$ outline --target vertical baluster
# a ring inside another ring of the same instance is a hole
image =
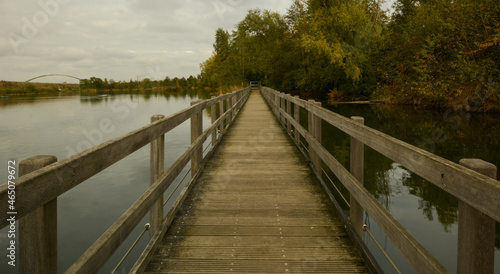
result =
[[[294,106],[294,117],[295,121],[299,123],[300,125],[300,106],[296,104]],[[300,144],[300,134],[298,130],[296,128],[295,131],[295,140],[297,144]],[[299,96],[294,96],[294,97],[297,101],[299,98]]]
[[[353,176],[362,184],[364,184],[364,146],[362,142],[351,136],[350,159],[350,171]],[[353,226],[356,232],[362,237],[363,233],[363,209],[353,196],[351,194],[350,201],[350,219]],[[351,119],[361,124],[364,124],[364,117],[353,116]]]
[[[284,93],[280,93],[280,110],[286,111],[285,110],[285,95]],[[281,111],[280,113],[280,120],[283,126],[285,126],[286,121],[285,116],[281,114]]]
[[[217,118],[217,112],[216,114],[217,108],[215,103],[211,108],[211,121],[213,125],[216,122]],[[215,129],[212,135],[212,146],[214,146],[217,140],[217,129]],[[211,100],[215,100],[216,97],[214,96],[212,96]]]
[[[219,101],[220,115],[219,117],[222,117],[224,114],[224,100],[222,99]],[[221,120],[220,129],[220,134],[223,135],[225,131],[225,127],[224,125],[225,121],[223,120]]]
[[[150,145],[150,185],[153,185],[156,180],[160,177],[164,170],[164,150],[165,136],[163,135],[157,139],[152,141]],[[160,227],[163,220],[163,196],[162,194],[152,207],[150,213],[150,238],[154,237],[153,236]],[[151,124],[166,117],[162,115],[153,115],[151,118]]]
[[[191,144],[195,142],[197,139],[202,133],[203,129],[202,118],[202,114],[203,110],[198,111],[200,112],[194,114],[191,118]],[[203,145],[201,145],[199,149],[194,153],[191,159],[191,172],[192,176],[194,176],[198,170],[203,158]],[[194,101],[196,102],[191,102],[191,106],[197,104],[202,101]]]
[[[459,200],[458,240],[457,273],[482,273],[484,274],[493,273],[494,269],[494,255],[495,233],[495,220],[464,202]],[[497,179],[497,166],[479,159],[461,159],[459,164],[494,179]]]
[[[232,118],[231,111],[231,97],[228,97],[226,101],[226,111],[228,115],[227,119],[226,120],[226,128],[228,128],[231,123]]]
[[[286,106],[287,114],[292,117],[291,100],[291,96],[292,95],[288,94],[286,96]],[[290,134],[292,130],[292,126],[290,122],[288,120],[287,122],[287,130]]]
[[[19,273],[57,273],[57,198],[54,199],[28,214],[19,220]],[[27,174],[40,169],[58,161],[55,156],[35,156],[19,162],[19,176],[23,176]]]
[[[321,144],[322,140],[322,133],[321,118],[315,115],[309,110],[308,117],[308,129],[315,139]],[[316,172],[317,172],[318,176],[322,176],[322,162],[320,158],[309,144],[309,156],[314,167]],[[321,102],[316,102],[313,100],[309,100],[310,105],[314,105],[321,106]]]

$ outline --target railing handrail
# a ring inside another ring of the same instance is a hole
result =
[[[171,183],[179,174],[198,150],[202,148],[205,141],[225,122],[229,125],[229,121],[242,106],[248,96],[250,88],[248,87],[237,91],[203,101],[176,113],[141,128],[58,162],[45,167],[21,177],[16,180],[16,208],[18,220],[83,182],[87,179],[162,136],[187,120],[209,108],[227,100],[226,112],[221,111],[219,118],[193,141],[190,146],[176,162],[154,182],[142,196],[137,199],[134,203],[68,270],[68,272],[89,273],[95,272],[100,269],[125,240]],[[7,204],[8,195],[8,185],[6,183],[0,186],[0,203]],[[7,225],[7,211],[1,211],[0,229]],[[95,165],[95,160],[99,160],[99,165]],[[237,103],[233,98],[238,99]]]
[[[295,105],[295,112],[297,107],[306,109],[310,114],[319,118],[379,152],[385,156],[401,164],[444,190],[469,204],[499,222],[500,216],[500,182],[496,180],[411,145],[352,120],[320,107],[316,104],[302,99],[278,92],[263,86],[261,90],[269,105],[274,109],[277,116],[291,135],[291,125],[296,130],[295,141],[299,146],[299,136],[303,136],[309,145],[309,154],[316,154],[340,180],[354,198],[374,220],[417,271],[424,273],[441,273],[449,271],[431,254],[391,215],[389,211],[382,206],[355,177],[326,150],[314,135],[300,125],[296,111],[295,117],[291,117],[291,102]],[[322,182],[320,169],[319,173],[312,157],[311,162],[314,167],[313,170]],[[309,123],[315,121],[310,119]],[[330,192],[329,197],[333,198]]]
[[[255,87],[259,87],[261,86],[261,82],[259,81],[252,81],[250,82],[250,86],[251,88]]]
[[[151,208],[155,201],[161,196],[183,169],[201,147],[208,138],[227,117],[230,116],[233,108],[231,108],[197,138],[190,146],[170,167],[167,171],[163,173],[147,191],[137,199],[135,203],[93,244],[67,271],[69,273],[91,273],[105,263],[117,248],[117,242],[123,241],[124,235],[128,235],[137,225]],[[193,106],[213,105],[211,104],[206,104],[207,101],[195,105]],[[243,97],[236,106],[242,106]]]
[[[385,156],[398,163],[450,194],[466,202],[500,223],[500,181],[496,180],[441,157],[390,136],[367,126],[358,123],[339,114],[330,111],[324,108],[311,104],[307,101],[274,91],[279,97],[284,98],[320,117],[320,118],[349,135],[357,139]],[[424,166],[433,165],[438,167],[429,169]],[[486,196],[478,196],[477,193],[480,193]],[[263,91],[270,88],[262,87]]]
[[[131,154],[189,119],[192,115],[210,107],[215,104],[248,89],[242,89],[229,94],[222,95],[213,99],[206,100],[199,104],[187,108],[153,123],[82,152],[16,179],[16,205],[17,219],[20,219],[32,211],[80,184],[84,181]],[[8,183],[3,183],[0,187],[0,204],[7,204],[8,198]],[[6,211],[0,211],[0,230],[8,225]],[[95,159],[100,159],[100,165],[95,165]]]

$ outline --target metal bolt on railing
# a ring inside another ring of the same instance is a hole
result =
[[[131,252],[135,247],[141,238],[142,238],[146,231],[149,231],[150,227],[150,223],[146,223],[143,230],[139,236],[132,245],[127,252],[116,266],[111,273],[111,274],[115,273],[125,260],[130,254]]]

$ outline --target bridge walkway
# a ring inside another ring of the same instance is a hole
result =
[[[335,215],[331,206],[300,153],[279,124],[258,90],[254,90],[243,108],[182,206],[148,264],[144,273],[180,272],[184,273],[217,272],[267,272],[364,273],[369,272],[359,252],[349,238],[341,222]]]

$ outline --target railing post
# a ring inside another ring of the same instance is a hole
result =
[[[457,273],[494,273],[494,255],[495,233],[495,220],[464,202],[459,199],[458,242]],[[496,180],[497,176],[497,166],[479,159],[461,159],[459,164]]]
[[[26,215],[19,220],[19,273],[57,273],[57,197],[37,209]],[[42,168],[58,161],[55,156],[34,156],[34,157],[24,160],[19,163],[19,177]]]
[[[308,129],[315,139],[321,144],[322,140],[322,133],[321,118],[315,115],[310,111],[308,113]],[[313,149],[311,145],[309,145],[309,156],[314,167],[318,175],[321,176],[322,172],[322,163],[321,159]],[[321,106],[321,102],[316,102],[313,100],[309,100],[310,105],[314,105]]]
[[[294,104],[294,118],[296,122],[300,124],[300,106],[296,104]],[[298,130],[296,128],[295,131],[295,140],[297,144],[300,144],[300,134]],[[294,96],[298,101],[299,97],[300,96]]]
[[[291,95],[289,94],[287,94],[286,101],[287,114],[290,116],[292,116],[291,103]],[[287,121],[287,131],[290,133],[292,129],[292,126],[290,121]]]
[[[362,186],[364,183],[364,146],[362,142],[351,136],[350,144],[351,142],[350,153],[350,172],[360,183]],[[350,200],[350,219],[355,231],[357,232],[359,236],[363,237],[363,209],[356,199],[351,195]],[[364,117],[353,116],[351,119],[361,124],[364,124]]]
[[[216,122],[217,118],[217,112],[216,114],[217,108],[215,103],[211,108],[211,121],[213,125]],[[217,139],[217,132],[215,129],[212,135],[212,145],[213,147],[216,143]],[[211,98],[212,100],[216,100],[214,99],[217,97],[213,96]]]
[[[231,109],[230,104],[231,106],[231,97],[228,97],[226,101],[226,111],[228,115],[228,116],[226,120],[226,128],[228,128],[231,123],[232,118],[231,113]]]
[[[220,116],[218,117],[222,117],[224,114],[224,101],[222,98],[219,102]],[[224,127],[225,120],[221,119],[220,130],[220,134],[223,135],[225,131],[225,125]]]
[[[278,120],[279,122],[280,120],[280,114],[279,110],[280,106],[280,100],[279,93],[277,92],[274,93],[274,98],[276,105],[274,108],[275,115],[277,116]]]
[[[237,100],[236,93],[232,93],[231,100],[232,104],[231,102],[232,109],[233,107],[232,114],[232,119],[233,121],[236,117],[236,108],[235,108]]]
[[[280,109],[284,111],[285,111],[285,100],[284,95],[285,95],[284,93],[280,93],[282,97],[281,96],[280,105]],[[286,124],[286,120],[284,116],[280,112],[280,116],[282,124],[284,125]]]
[[[193,144],[202,133],[203,132],[202,115],[203,110],[199,110],[201,111],[195,114],[191,117],[191,144]],[[199,146],[201,147],[197,150],[196,150],[191,159],[191,172],[192,176],[194,176],[198,170],[203,158],[203,146]],[[196,102],[191,102],[191,106],[199,103],[201,101],[194,101]]]
[[[164,162],[165,140],[165,136],[163,135],[157,139],[152,141],[150,145],[150,185],[153,185],[158,178],[160,177],[164,170]],[[155,202],[150,211],[150,238],[154,237],[153,236],[160,227],[163,221],[163,196],[162,194],[156,202]],[[151,123],[153,123],[164,118],[164,115],[153,115],[151,118]]]

